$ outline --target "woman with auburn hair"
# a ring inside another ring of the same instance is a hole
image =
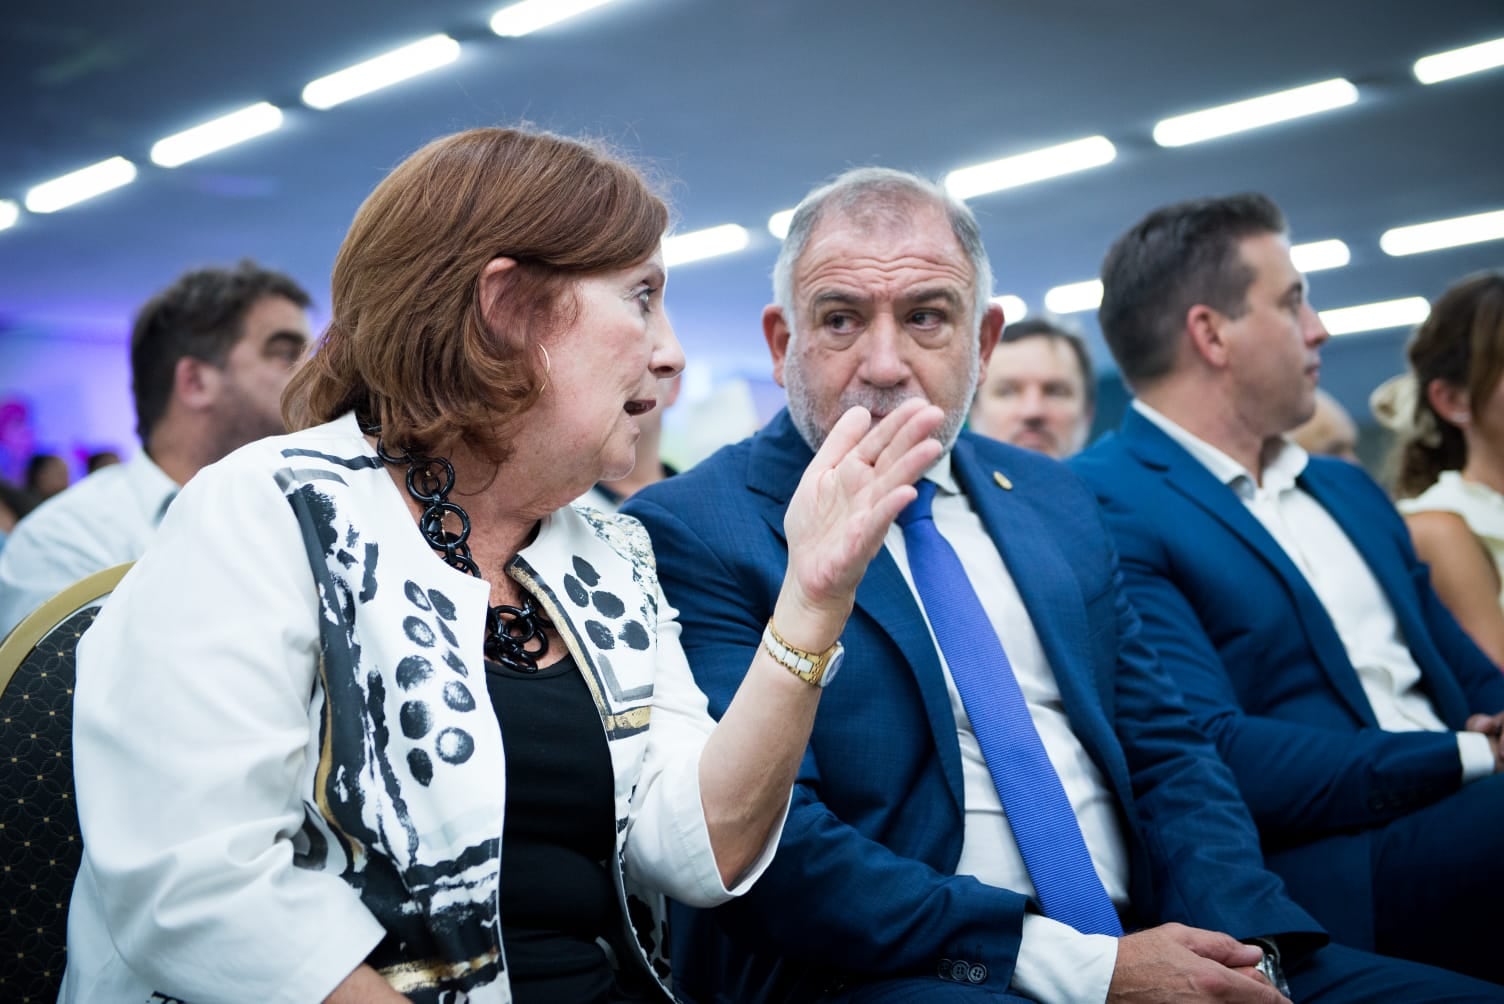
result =
[[[153,546],[125,579],[79,648],[74,757],[85,852],[72,903],[63,1001],[467,1002],[668,1000],[662,897],[707,907],[744,892],[771,859],[821,691],[840,663],[839,637],[863,572],[922,471],[937,458],[940,409],[913,401],[876,423],[860,408],[845,415],[808,470],[784,521],[791,556],[774,615],[737,698],[717,725],[694,684],[640,523],[567,504],[596,482],[629,474],[641,417],[684,359],[663,311],[665,207],[631,167],[570,139],[526,131],[480,128],[435,141],[401,164],[362,205],[334,264],[331,325],[283,399],[292,434],[255,442],[200,473],[177,498]]]
[[[1379,396],[1375,409],[1383,421],[1402,430],[1396,473],[1396,493],[1419,556],[1430,565],[1435,591],[1469,634],[1494,661],[1504,666],[1504,392],[1504,270],[1474,274],[1453,285],[1439,298],[1407,348],[1411,371]]]

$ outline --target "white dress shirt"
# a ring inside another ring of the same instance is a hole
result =
[[[1136,398],[1132,406],[1179,444],[1221,482],[1229,487],[1273,538],[1305,578],[1330,616],[1381,729],[1392,732],[1448,730],[1421,686],[1421,673],[1402,635],[1390,601],[1356,547],[1329,512],[1296,482],[1309,460],[1307,452],[1288,440],[1264,467],[1262,484],[1234,459]],[[1493,774],[1494,761],[1486,735],[1462,731],[1457,735],[1464,782]]]
[[[179,488],[141,449],[129,462],[105,467],[44,502],[17,524],[0,553],[0,639],[43,602],[74,582],[102,569],[139,558],[156,532],[157,524]]]
[[[1095,868],[1109,897],[1120,908],[1127,903],[1129,862],[1114,795],[1071,728],[1053,672],[1017,588],[995,544],[957,484],[947,454],[925,476],[939,486],[932,509],[937,529],[955,550],[1007,654],[1049,759],[1058,773],[1075,813]],[[938,641],[936,644],[956,722],[962,760],[965,814],[962,851],[956,870],[993,886],[1032,895],[1036,892]],[[1085,935],[1062,923],[1033,913],[1026,915],[1011,989],[1046,1004],[1105,1001],[1116,960],[1117,939],[1106,935]],[[895,522],[884,541],[924,613],[912,578],[902,530]]]

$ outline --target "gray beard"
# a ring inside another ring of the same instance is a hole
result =
[[[812,451],[818,452],[831,430],[822,427],[802,372],[801,364],[791,341],[784,365],[785,388],[791,420]],[[891,413],[904,401],[919,395],[904,391],[888,391],[872,388],[845,391],[840,398],[837,418],[851,407],[862,406],[873,412]],[[969,399],[954,410],[947,410],[944,421],[931,437],[942,443],[943,455],[948,454],[959,434],[969,412],[971,403]],[[980,359],[974,353],[968,360],[967,386],[975,387],[980,374]]]

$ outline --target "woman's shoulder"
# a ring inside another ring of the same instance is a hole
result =
[[[243,445],[220,460],[202,469],[199,476],[208,472],[231,477],[251,471],[274,471],[287,468],[326,467],[349,469],[373,468],[380,465],[351,413],[331,422],[280,435],[266,437]]]
[[[1504,538],[1504,496],[1486,486],[1467,481],[1456,471],[1442,472],[1438,480],[1423,493],[1413,498],[1399,500],[1396,504],[1409,523],[1414,523],[1418,517],[1431,516],[1436,518],[1423,521],[1444,527],[1455,520],[1463,521],[1475,533],[1486,537]]]
[[[247,518],[276,521],[268,504],[272,498],[292,499],[306,498],[321,515],[332,517],[335,512],[360,513],[367,522],[386,510],[374,500],[373,492],[390,488],[390,479],[370,476],[383,473],[382,465],[350,416],[348,418],[287,434],[263,438],[244,445],[222,459],[200,470],[188,483],[171,509],[183,509],[215,519],[227,506],[245,512]]]
[[[1464,552],[1470,554],[1479,549],[1479,539],[1462,514],[1443,508],[1431,508],[1405,513],[1405,522],[1417,552],[1422,559],[1432,564],[1449,556]]]

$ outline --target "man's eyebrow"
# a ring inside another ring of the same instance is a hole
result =
[[[832,304],[843,305],[857,305],[869,302],[869,298],[852,293],[836,290],[828,290],[816,293],[810,302],[811,309],[815,309]]]
[[[922,288],[905,295],[904,300],[915,303],[922,303],[940,299],[954,308],[959,309],[962,303],[962,298],[956,290],[949,286]]]

